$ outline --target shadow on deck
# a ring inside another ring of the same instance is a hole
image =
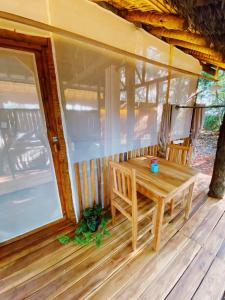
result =
[[[192,213],[190,219],[186,222],[178,216],[164,229],[164,247],[157,253],[152,251],[148,241],[145,237],[147,223],[140,226],[143,233],[144,246],[136,253],[132,252],[130,237],[130,224],[126,221],[121,220],[115,227],[111,228],[111,235],[104,242],[99,250],[93,245],[86,247],[70,244],[62,246],[55,240],[56,236],[62,233],[73,233],[74,227],[67,223],[58,224],[51,228],[42,231],[42,234],[35,234],[26,240],[18,242],[13,245],[3,246],[0,253],[0,299],[61,299],[147,299],[189,299],[221,299],[225,288],[224,278],[225,270],[225,200],[217,201],[206,197],[210,176],[200,174],[194,193],[194,200]]]

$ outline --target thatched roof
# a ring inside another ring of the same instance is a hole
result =
[[[198,59],[203,66],[203,69],[210,73],[214,73],[217,68],[225,69],[225,0],[136,0],[89,0],[94,2],[143,28],[150,33],[162,39]]]

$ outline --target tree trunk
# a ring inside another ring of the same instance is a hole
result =
[[[209,190],[208,196],[219,199],[223,198],[225,191],[225,115],[224,113],[222,124],[221,124],[219,136],[217,144],[216,158],[215,159],[213,173],[210,185]]]

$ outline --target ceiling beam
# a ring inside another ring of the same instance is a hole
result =
[[[139,22],[157,27],[163,27],[169,29],[176,29],[181,30],[185,29],[185,23],[184,19],[176,15],[170,14],[162,14],[154,12],[149,12],[133,11],[129,11],[124,14],[124,18],[132,22]]]
[[[177,46],[188,49],[196,51],[212,56],[219,61],[223,60],[221,54],[216,51],[212,49],[207,47],[201,46],[187,42],[173,39],[168,39],[169,43],[175,46]]]
[[[190,43],[202,46],[207,46],[207,42],[205,39],[205,38],[198,34],[188,32],[177,30],[170,30],[162,28],[153,28],[149,30],[149,33],[159,37],[163,37],[170,38],[183,41],[187,41]]]
[[[222,69],[225,70],[225,62],[220,60],[218,60],[214,57],[197,51],[195,51],[188,49],[183,49],[184,52],[190,55],[191,55],[201,61],[213,65]]]

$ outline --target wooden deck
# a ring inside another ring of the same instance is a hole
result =
[[[207,187],[209,180],[208,176],[201,176],[194,194],[195,198],[193,210],[190,218],[186,223],[178,218],[165,227],[164,238],[164,247],[157,253],[151,250],[149,243],[145,238],[146,224],[141,225],[144,245],[137,254],[132,252],[129,223],[121,220],[111,231],[110,237],[105,240],[103,246],[98,250],[94,246],[82,247],[71,244],[62,246],[55,239],[56,235],[65,232],[71,232],[75,229],[70,224],[64,223],[55,225],[54,228],[35,234],[25,241],[2,247],[0,254],[0,299],[74,299],[158,299],[205,299],[221,299],[225,289],[225,200],[216,201],[206,197]]]

